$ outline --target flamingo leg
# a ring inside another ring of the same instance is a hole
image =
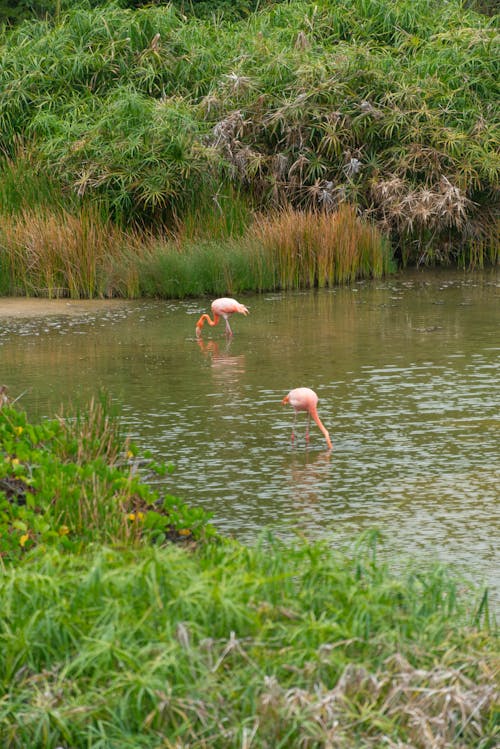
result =
[[[309,438],[310,422],[310,415],[308,412],[307,420],[306,433],[305,438],[307,443],[309,442],[310,436]]]
[[[294,420],[292,426],[292,430],[291,439],[292,445],[293,445],[295,438],[295,430],[297,414],[298,413],[294,412]]]
[[[226,335],[229,336],[233,336],[233,333],[230,326],[229,321],[227,316],[225,317],[226,329]]]

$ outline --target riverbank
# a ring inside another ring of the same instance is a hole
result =
[[[77,300],[22,297],[0,297],[0,318],[14,319],[33,318],[55,316],[67,316],[72,317],[93,312],[118,308],[123,304],[123,300]]]
[[[105,746],[179,746],[210,748],[316,746],[408,746],[427,749],[431,740],[444,749],[493,747],[498,736],[495,719],[499,667],[496,630],[485,592],[472,589],[439,564],[394,569],[379,561],[377,535],[372,533],[341,549],[329,539],[284,544],[268,533],[251,547],[214,535],[207,524],[208,516],[167,495],[160,501],[145,479],[145,470],[162,470],[149,459],[145,465],[134,447],[120,436],[119,425],[95,403],[82,417],[31,424],[21,412],[4,402],[0,411],[1,458],[0,463],[0,599],[0,682],[4,696],[0,708],[0,742],[8,749]]]

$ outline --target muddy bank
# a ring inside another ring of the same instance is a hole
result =
[[[64,315],[71,316],[89,312],[95,312],[99,310],[114,309],[121,307],[127,304],[126,300],[115,299],[111,300],[80,300],[33,298],[0,297],[0,318],[13,318],[59,316]]]

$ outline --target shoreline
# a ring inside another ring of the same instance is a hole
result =
[[[73,316],[98,309],[106,309],[110,307],[122,306],[133,300],[129,299],[64,299],[53,299],[34,297],[0,297],[0,318],[13,318],[58,316],[62,315]]]

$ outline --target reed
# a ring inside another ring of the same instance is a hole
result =
[[[288,209],[270,216],[260,216],[244,230],[248,217],[237,204],[234,214],[237,227],[231,222],[219,228],[219,241],[206,238],[217,232],[215,222],[208,224],[189,222],[178,227],[178,235],[158,236],[150,232],[119,228],[111,222],[103,222],[93,209],[81,210],[78,215],[42,210],[26,210],[6,217],[0,230],[0,245],[2,249],[1,284],[10,293],[50,297],[67,296],[75,298],[152,296],[170,298],[184,298],[190,296],[236,294],[246,291],[323,287],[352,281],[357,278],[379,277],[391,270],[391,253],[389,245],[373,225],[359,218],[354,207],[345,205],[333,214]]]
[[[391,251],[388,243],[374,225],[360,219],[354,206],[345,203],[334,213],[288,210],[273,215],[260,217],[251,231],[262,245],[265,256],[271,258],[270,262],[275,264],[275,274],[279,281],[279,288],[286,289],[304,287],[322,287],[351,282],[357,278],[380,277],[391,270]]]
[[[3,217],[0,233],[3,285],[10,287],[10,293],[48,297],[67,296],[74,298],[90,298],[108,296],[137,296],[137,275],[132,262],[125,262],[137,247],[137,237],[131,232],[126,236],[122,230],[109,222],[104,223],[95,209],[83,209],[75,215],[65,212],[39,209],[25,209],[13,215]],[[117,277],[117,265],[121,269]]]
[[[468,240],[461,249],[458,254],[457,260],[458,266],[469,270],[482,269],[489,266],[494,266],[500,264],[500,220],[496,219],[481,227],[476,236]]]

